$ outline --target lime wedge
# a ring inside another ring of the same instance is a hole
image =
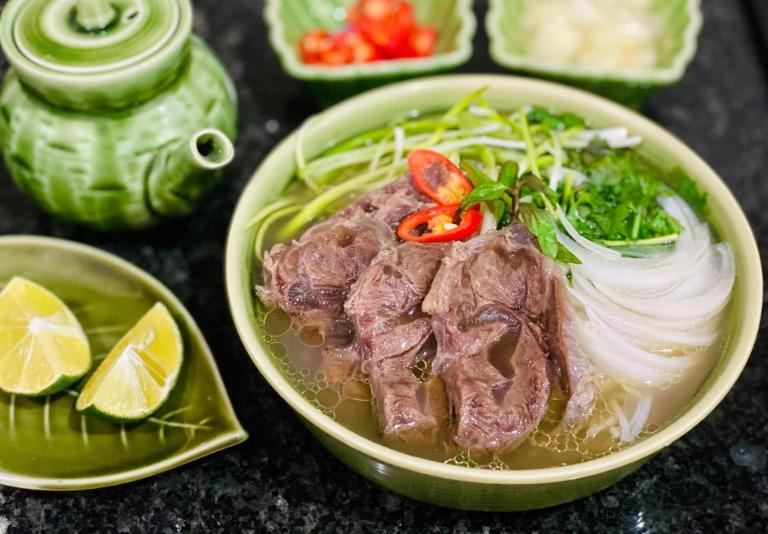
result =
[[[132,329],[116,344],[86,383],[76,403],[77,410],[115,422],[131,422],[145,419],[158,410],[167,399],[177,380],[183,359],[183,342],[177,325],[166,307],[159,302],[144,315]]]
[[[46,288],[20,277],[14,277],[0,293],[0,389],[8,393],[33,396],[53,394],[65,388],[86,374],[92,363],[89,343],[78,320],[64,302]]]

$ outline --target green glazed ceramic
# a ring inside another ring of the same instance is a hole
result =
[[[665,168],[680,166],[709,194],[711,210],[719,216],[711,222],[720,236],[730,243],[736,259],[737,273],[727,340],[722,356],[688,407],[666,427],[646,439],[613,454],[579,464],[551,468],[502,471],[475,469],[436,462],[398,452],[354,433],[321,412],[293,387],[263,340],[263,334],[255,318],[254,272],[254,229],[248,227],[249,220],[266,204],[272,202],[297,171],[294,162],[298,133],[288,138],[269,155],[244,191],[232,221],[226,252],[226,275],[230,305],[239,334],[259,371],[331,452],[361,474],[394,491],[419,500],[462,509],[511,511],[551,506],[583,497],[617,482],[697,425],[726,395],[742,371],[752,349],[758,329],[762,304],[762,272],[757,247],[748,223],[736,200],[711,168],[678,139],[644,117],[607,100],[557,84],[507,76],[469,75],[437,77],[402,83],[367,93],[345,102],[309,120],[302,132],[304,154],[310,160],[335,143],[387,123],[394,118],[415,111],[430,113],[444,111],[473,90],[486,86],[485,100],[496,109],[511,109],[533,103],[583,115],[597,126],[622,125],[644,138],[642,153]]]
[[[702,24],[700,0],[652,0],[652,7],[663,22],[662,36],[658,43],[659,66],[652,70],[610,70],[546,63],[526,56],[520,36],[519,26],[526,4],[536,0],[490,0],[490,7],[486,19],[486,27],[490,40],[490,54],[497,63],[514,71],[574,85],[602,95],[636,108],[657,88],[673,84],[680,80],[696,52],[697,40]]]
[[[471,0],[412,0],[417,20],[423,23],[431,25],[439,30],[435,54],[428,58],[393,60],[337,67],[327,67],[320,65],[306,65],[301,61],[298,50],[298,42],[307,31],[322,28],[336,31],[345,25],[346,9],[355,0],[267,0],[264,15],[270,30],[270,40],[288,74],[306,82],[314,97],[320,104],[326,106],[363,91],[398,80],[450,71],[469,60],[472,53],[472,39],[477,28]]]
[[[0,237],[0,287],[17,274],[41,284],[61,297],[75,314],[88,336],[94,358],[93,371],[112,346],[158,301],[166,305],[180,327],[185,347],[185,360],[179,379],[168,400],[153,417],[142,423],[120,426],[82,416],[74,407],[78,391],[87,377],[60,394],[39,398],[26,398],[0,393],[0,484],[33,489],[54,490],[89,489],[120,484],[157,474],[243,441],[248,437],[236,418],[208,345],[192,317],[170,291],[146,273],[117,257],[87,246],[56,239],[27,236]]]
[[[194,211],[219,180],[220,170],[232,160],[236,125],[236,97],[230,78],[209,48],[191,34],[192,8],[187,0],[11,0],[1,15],[0,42],[11,65],[0,93],[0,140],[6,164],[17,185],[50,213],[103,230],[144,228]]]

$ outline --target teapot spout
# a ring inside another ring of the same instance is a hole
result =
[[[187,215],[196,209],[207,195],[219,181],[220,173],[216,172],[230,163],[234,156],[234,147],[228,136],[218,129],[211,128],[198,131],[192,135],[189,141],[178,148],[173,146],[168,154],[161,153],[153,160],[149,177],[149,199],[152,209],[158,214],[168,217]]]
[[[192,136],[190,143],[190,154],[193,165],[197,167],[201,170],[206,170],[211,171],[223,168],[229,164],[234,157],[234,146],[228,136],[221,131],[217,129],[210,128],[199,131]]]

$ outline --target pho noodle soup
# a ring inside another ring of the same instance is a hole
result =
[[[580,116],[535,106],[511,110],[492,109],[478,90],[442,115],[403,118],[338,144],[307,162],[299,140],[296,179],[254,218],[258,313],[267,346],[293,385],[321,411],[362,436],[407,453],[447,463],[497,469],[549,467],[580,462],[616,451],[662,428],[689,403],[723,349],[723,319],[735,280],[734,260],[728,243],[719,242],[708,225],[707,196],[679,169],[660,169],[639,154],[643,140],[620,125],[597,130]]]

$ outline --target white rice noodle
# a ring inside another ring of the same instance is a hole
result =
[[[652,405],[652,397],[646,396],[639,401],[637,408],[631,422],[631,428],[628,441],[636,439],[644,428],[649,417]]]
[[[588,437],[593,438],[600,433],[606,429],[610,429],[612,434],[616,437],[618,437],[618,432],[614,432],[615,428],[613,427],[618,423],[618,419],[616,415],[611,415],[606,417],[597,423],[591,426],[587,431]]]
[[[612,403],[612,407],[615,413],[619,420],[620,429],[619,437],[622,442],[629,442],[632,438],[630,430],[630,426],[629,421],[622,408],[618,406],[616,402]]]
[[[650,415],[654,390],[665,388],[679,380],[681,375],[705,361],[707,350],[719,337],[719,325],[723,310],[728,303],[735,279],[734,259],[729,246],[724,243],[714,244],[709,226],[678,196],[666,196],[659,199],[664,209],[679,221],[684,230],[670,251],[656,257],[630,258],[595,244],[579,234],[560,209],[558,216],[566,232],[558,231],[558,240],[581,260],[581,264],[571,266],[571,294],[577,309],[577,332],[583,348],[596,370],[624,389],[626,398],[623,407],[615,402],[607,419],[594,425],[590,432],[601,432],[607,428],[623,442],[632,441],[640,435]]]
[[[582,321],[577,330],[582,347],[594,366],[599,370],[607,373],[613,377],[617,383],[633,387],[647,387],[664,388],[674,381],[676,377],[675,373],[639,362],[613,349],[611,345],[599,332],[594,329],[592,324]]]
[[[601,255],[595,254],[583,248],[568,236],[558,230],[557,235],[561,243],[574,254],[578,254],[582,263],[572,268],[591,278],[600,280],[604,285],[646,291],[652,288],[670,284],[679,279],[682,274],[690,274],[678,272],[681,267],[678,263],[680,259],[682,247],[678,246],[673,254],[651,258],[623,258],[609,259]],[[692,263],[699,261],[709,247],[709,243],[699,242],[685,249]],[[643,277],[629,278],[628,273],[643,274]]]
[[[628,389],[622,406],[615,400],[611,401],[608,406],[610,414],[604,421],[591,427],[588,432],[590,436],[594,436],[606,429],[610,429],[612,435],[622,442],[630,442],[635,440],[642,432],[645,427],[650,415],[653,402],[652,396]]]
[[[643,321],[643,317],[621,309],[617,311],[610,309],[591,307],[585,306],[585,311],[606,323],[617,333],[633,341],[636,346],[643,346],[650,350],[660,350],[678,346],[697,347],[711,345],[718,337],[717,329],[713,326],[707,326],[696,329],[684,328],[674,328],[668,325],[652,323],[648,321]],[[582,298],[582,294],[577,291],[572,292],[576,298]]]
[[[486,136],[477,136],[444,143],[432,147],[432,149],[441,152],[448,152],[470,147],[474,146],[485,145],[491,147],[502,148],[516,150],[526,150],[526,143],[523,141],[502,139]]]
[[[579,301],[584,308],[589,308],[610,323],[615,323],[614,328],[620,328],[622,323],[648,326],[655,329],[662,329],[666,332],[674,332],[703,335],[706,330],[702,329],[710,322],[689,320],[685,321],[681,320],[674,321],[663,319],[653,316],[645,315],[618,305],[597,290],[591,282],[578,275],[573,275],[573,285],[571,292]],[[701,343],[691,342],[689,346],[701,346]],[[657,335],[664,335],[660,330]]]
[[[626,139],[629,135],[629,130],[625,127],[620,126],[618,127],[612,127],[600,129],[587,129],[579,133],[578,138],[588,142],[597,137],[599,137],[607,141],[619,140]]]
[[[468,111],[470,114],[481,117],[488,117],[494,114],[489,110],[474,104],[469,106]]]
[[[710,260],[700,266],[700,270],[696,277],[706,281],[695,295],[685,289],[693,282],[682,281],[675,289],[666,293],[662,298],[655,295],[651,298],[630,295],[598,283],[594,284],[597,289],[612,301],[628,309],[664,320],[707,320],[722,310],[730,295],[734,280],[735,268],[730,248],[718,245],[713,247],[713,254],[720,256],[721,260],[714,269]]]
[[[638,136],[631,136],[626,127],[613,127],[601,129],[587,130],[579,132],[578,136],[567,140],[562,144],[569,148],[585,148],[594,138],[601,138],[612,148],[628,148],[636,146],[642,143],[642,138]]]
[[[462,137],[468,135],[472,136],[483,135],[496,132],[500,130],[505,129],[503,125],[499,123],[489,123],[467,131],[465,130],[457,130],[445,132],[443,135],[444,138],[449,138]]]
[[[594,313],[588,310],[587,315],[591,324],[595,326],[598,333],[601,334],[604,343],[612,347],[616,353],[620,353],[625,358],[646,365],[660,369],[669,370],[676,370],[689,368],[699,363],[689,355],[683,356],[665,356],[644,350],[633,344],[614,330]]]
[[[611,141],[609,141],[609,145],[613,148],[627,148],[634,147],[642,143],[642,138],[638,136],[630,136],[623,139],[619,139]]]

